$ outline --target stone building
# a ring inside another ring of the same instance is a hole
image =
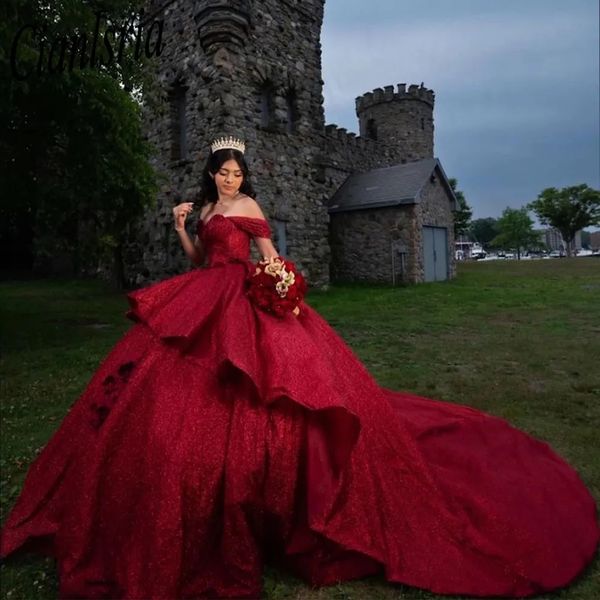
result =
[[[455,196],[439,161],[432,157],[393,166],[352,174],[334,195],[330,203],[330,242],[332,250],[331,275],[334,280],[356,280],[387,283],[402,283],[445,280],[455,275],[452,227]]]
[[[160,57],[152,59],[154,93],[145,104],[144,117],[147,136],[156,148],[154,165],[164,177],[155,208],[130,227],[130,241],[124,255],[128,280],[135,286],[165,278],[189,267],[172,224],[172,207],[179,202],[197,199],[201,172],[213,138],[228,134],[243,138],[258,200],[270,222],[278,250],[295,261],[315,288],[328,285],[331,274],[362,277],[360,269],[355,275],[346,266],[349,258],[343,255],[343,243],[336,243],[333,256],[329,230],[338,242],[344,237],[339,230],[345,221],[354,232],[362,226],[366,213],[356,209],[348,216],[328,206],[341,185],[353,174],[429,158],[430,175],[447,194],[429,190],[430,180],[415,198],[412,219],[405,235],[414,236],[407,244],[406,281],[424,280],[424,262],[419,250],[424,225],[446,226],[448,249],[453,246],[449,201],[443,171],[437,161],[433,167],[433,92],[422,85],[389,86],[358,97],[356,105],[360,128],[360,136],[324,122],[320,35],[325,0],[177,0],[166,4],[153,0],[148,7],[163,23],[163,49]],[[377,221],[386,232],[372,253],[385,252],[379,259],[389,262],[389,245],[383,241],[396,215],[383,211],[370,222],[369,231]],[[448,275],[453,274],[453,252],[448,252]],[[193,234],[196,218],[189,219],[189,231]],[[383,271],[376,279],[385,280]]]
[[[388,283],[410,283],[445,280],[455,275],[453,212],[456,207],[456,199],[439,160],[433,157],[434,133],[433,117],[434,93],[422,86],[399,84],[395,90],[393,86],[375,90],[356,99],[356,112],[359,120],[360,134],[358,148],[354,148],[350,155],[329,165],[327,170],[334,175],[331,179],[333,195],[328,202],[330,217],[331,275],[334,280],[355,280]]]

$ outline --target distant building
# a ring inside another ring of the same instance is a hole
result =
[[[600,231],[590,232],[590,249],[593,251],[600,251]]]
[[[551,251],[555,250],[567,253],[566,252],[567,245],[563,239],[561,234],[556,228],[547,228],[541,232],[542,240]],[[582,246],[581,235],[581,230],[575,233],[575,237],[571,245],[571,251],[581,250]]]

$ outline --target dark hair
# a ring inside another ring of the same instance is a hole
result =
[[[210,174],[216,174],[224,163],[231,159],[235,160],[238,164],[243,174],[243,181],[239,191],[244,194],[252,198],[256,198],[256,194],[249,179],[249,170],[243,154],[239,150],[231,149],[222,149],[210,154],[203,170],[202,177],[200,197],[200,206],[210,202],[215,202],[219,199],[216,184]]]

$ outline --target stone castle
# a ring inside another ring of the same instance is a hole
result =
[[[129,280],[134,286],[162,279],[189,268],[173,226],[172,207],[179,202],[197,199],[201,171],[209,151],[209,142],[217,136],[232,135],[246,140],[246,154],[258,200],[273,229],[273,239],[280,252],[295,261],[315,288],[328,285],[332,258],[330,200],[351,174],[433,158],[433,91],[417,85],[386,86],[355,99],[360,129],[360,136],[324,122],[320,37],[325,0],[178,0],[168,5],[158,17],[164,19],[164,50],[151,64],[156,85],[152,110],[145,110],[146,135],[156,148],[155,167],[165,175],[156,208],[131,230],[131,241],[124,256]],[[189,222],[189,233],[193,234],[198,212]]]

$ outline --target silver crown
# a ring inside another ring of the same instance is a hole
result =
[[[219,150],[226,149],[232,149],[240,151],[243,154],[245,151],[245,143],[241,140],[229,136],[216,139],[211,143],[211,152],[213,153]]]

